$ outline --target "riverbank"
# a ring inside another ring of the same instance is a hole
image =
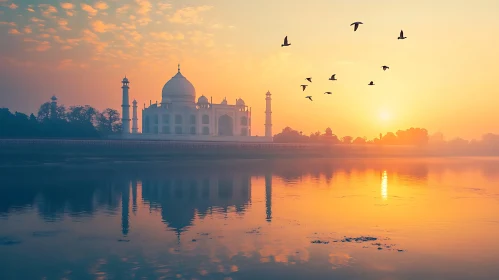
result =
[[[306,144],[264,143],[206,142],[145,141],[123,140],[71,140],[49,139],[0,139],[0,161],[3,165],[34,162],[57,163],[79,163],[119,161],[129,162],[170,161],[190,160],[239,159],[281,159],[304,158],[386,158],[409,157],[438,157],[461,156],[499,156],[499,150],[482,147],[459,149],[443,146],[408,146],[356,145]]]

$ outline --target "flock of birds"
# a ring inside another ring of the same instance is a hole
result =
[[[288,39],[287,35],[284,39],[284,43],[280,46],[282,47],[286,47],[291,46],[291,45],[288,40]],[[356,32],[360,25],[364,23],[360,22],[355,22],[350,25],[350,26],[354,26],[354,32],[355,30]],[[408,38],[404,36],[403,30],[401,30],[398,38],[396,39],[401,40]],[[328,79],[331,81],[336,81],[336,74],[334,74]],[[307,84],[302,84],[301,87],[302,87],[302,91],[305,91],[308,86]],[[389,66],[384,65],[380,67],[385,71],[389,69]],[[310,83],[312,83],[312,77],[307,77],[309,78],[304,78]],[[371,81],[367,84],[370,86],[374,86],[375,85],[373,81]],[[305,98],[310,99],[308,100],[313,101],[311,96],[306,96]],[[331,94],[333,93],[328,91],[323,94]]]

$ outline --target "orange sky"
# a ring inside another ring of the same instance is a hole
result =
[[[181,63],[182,72],[196,87],[197,95],[211,96],[217,104],[226,96],[230,104],[240,97],[253,108],[252,134],[263,135],[264,127],[265,94],[268,89],[273,93],[273,132],[277,133],[287,125],[306,133],[331,127],[335,134],[374,137],[383,132],[413,127],[425,127],[431,132],[441,131],[448,137],[479,138],[485,132],[499,133],[499,113],[496,109],[499,97],[495,66],[499,63],[499,20],[497,16],[499,2],[494,0],[462,1],[440,0],[403,1],[387,0],[330,1],[318,0],[303,2],[282,0],[226,1],[217,0],[155,1],[142,0],[64,1],[0,0],[0,105],[24,112],[33,112],[54,93],[64,105],[89,104],[101,109],[108,107],[119,109],[121,104],[120,80],[126,74],[131,82],[130,95],[141,104],[160,101],[162,87],[176,72],[177,63]],[[302,94],[300,86],[309,75],[314,78],[311,86]],[[280,45],[285,34],[289,36],[292,46],[284,49]],[[365,22],[355,33],[349,25],[355,21]],[[401,41],[396,39],[401,28],[408,39]],[[339,81],[331,82],[326,79],[334,72]],[[384,73],[380,67],[386,64],[392,68]],[[310,94],[315,98],[312,103],[303,97]],[[371,79],[376,83],[374,87],[366,86]],[[324,91],[332,91],[334,95],[323,95]]]

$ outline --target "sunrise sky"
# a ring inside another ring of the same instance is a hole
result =
[[[374,137],[381,133],[412,127],[425,127],[432,133],[440,130],[449,138],[460,136],[468,139],[479,138],[485,132],[499,133],[499,72],[496,68],[499,64],[499,0],[460,1],[448,0],[376,0],[313,0],[309,1],[275,0],[169,0],[155,1],[149,0],[62,1],[48,0],[0,0],[0,106],[27,113],[37,112],[39,105],[55,94],[63,105],[91,105],[99,109],[110,107],[121,110],[121,80],[126,73],[131,82],[130,96],[138,100],[141,109],[145,103],[161,101],[161,88],[176,72],[178,62],[182,72],[194,85],[198,95],[212,96],[218,104],[225,96],[231,104],[240,97],[253,109],[252,135],[264,135],[265,92],[270,89],[273,99],[273,132],[277,133],[286,125],[307,133],[331,127],[334,134]],[[314,77],[312,85],[302,94],[300,86],[308,76]],[[282,39],[287,35],[292,46],[282,49]],[[355,21],[364,22],[355,33],[350,24]],[[396,40],[401,29],[406,33],[407,40]],[[328,77],[335,72],[339,81],[328,81]],[[381,65],[389,65],[391,69],[383,73]],[[310,94],[315,99],[312,103],[303,97]],[[366,86],[372,80],[376,83],[374,87]],[[324,91],[332,91],[333,95],[324,95]]]

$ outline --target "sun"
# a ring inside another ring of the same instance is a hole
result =
[[[382,121],[386,121],[390,120],[391,116],[391,115],[388,111],[384,110],[382,110],[381,112],[380,110],[379,116]]]

